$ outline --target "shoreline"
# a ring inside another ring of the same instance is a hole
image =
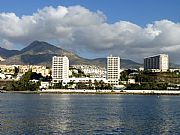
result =
[[[96,95],[94,94],[101,95],[112,95],[110,94],[119,95],[180,95],[180,91],[169,91],[165,90],[167,91],[157,90],[132,90],[110,91],[112,90],[100,91],[102,90],[98,91],[88,90],[89,91],[81,90],[82,91],[78,90],[72,90],[74,91],[66,90],[51,90],[35,91],[8,91],[0,90],[0,93],[7,93],[24,94],[69,94],[86,95]]]

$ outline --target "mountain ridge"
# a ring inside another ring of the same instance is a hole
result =
[[[21,51],[15,50],[8,50],[0,47],[0,56],[7,59],[5,61],[1,61],[0,64],[6,64],[10,65],[11,64],[24,65],[28,64],[33,65],[44,65],[51,66],[52,57],[55,56],[66,56],[68,57],[70,61],[70,65],[84,64],[87,65],[95,65],[103,67],[107,66],[106,65],[106,58],[101,58],[89,59],[83,58],[71,52],[61,48],[48,43],[43,41],[34,41],[26,47],[20,50]],[[143,64],[135,62],[135,61],[127,59],[121,59],[121,68],[136,68],[143,67]],[[176,67],[179,65],[175,64],[170,64],[172,65],[176,65]],[[1,53],[1,50],[3,50],[3,53]]]
[[[10,50],[0,47],[0,56],[3,58],[7,58],[17,54],[21,51],[17,50]]]

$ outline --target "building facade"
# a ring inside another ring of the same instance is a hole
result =
[[[68,57],[64,56],[65,57],[55,56],[52,58],[52,82],[54,83],[58,83],[64,80],[65,79],[69,78],[69,61]]]
[[[120,57],[112,57],[112,55],[111,55],[107,57],[107,77],[108,83],[115,85],[118,85],[119,84],[120,74]]]
[[[144,70],[150,70],[160,72],[166,72],[169,68],[169,59],[167,54],[158,54],[160,55],[156,55],[147,57],[144,58]]]

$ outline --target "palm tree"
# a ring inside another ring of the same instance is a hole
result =
[[[100,87],[100,89],[104,89],[104,81],[102,79],[99,83]]]
[[[89,89],[93,89],[92,82],[90,79],[88,82],[88,85]]]

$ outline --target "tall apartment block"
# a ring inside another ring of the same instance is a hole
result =
[[[147,70],[157,71],[166,72],[169,68],[169,59],[167,54],[158,54],[160,55],[156,55],[147,57],[144,58],[144,69]]]
[[[115,85],[118,85],[119,84],[120,74],[120,57],[112,57],[112,55],[111,55],[107,57],[107,77],[108,83]]]
[[[69,73],[68,75],[69,71],[69,61],[68,57],[64,56],[65,57],[55,56],[52,58],[52,82],[54,83],[58,83],[62,81],[64,80],[62,79],[66,79],[69,78]]]

